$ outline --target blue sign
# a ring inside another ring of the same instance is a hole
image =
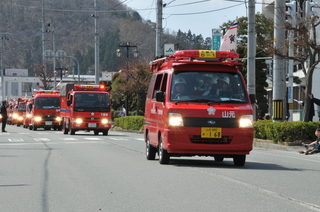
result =
[[[219,35],[213,35],[212,38],[212,50],[220,50],[221,40],[221,36]]]

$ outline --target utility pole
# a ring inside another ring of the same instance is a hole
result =
[[[42,0],[42,27],[41,31],[42,35],[42,63],[44,70],[45,75],[46,74],[46,70],[45,57],[45,53],[44,55],[45,49],[45,25],[44,10],[44,0]]]
[[[3,36],[1,36],[0,49],[0,58],[1,62],[0,60],[1,72],[1,101],[5,100],[4,99],[4,75],[3,71],[4,73],[3,64],[3,38],[4,40]]]
[[[256,35],[255,28],[255,0],[249,0],[248,5],[248,59],[247,68],[248,72],[247,77],[248,86],[248,90],[250,97],[251,102],[254,113],[254,120],[256,120],[256,116],[257,116],[256,112],[256,108],[255,99],[256,99],[255,94],[256,96],[255,87],[255,66],[256,46],[256,38],[255,33]]]
[[[100,69],[99,66],[100,61],[99,60],[99,33],[98,18],[98,14],[97,9],[98,11],[97,4],[97,0],[94,0],[94,6],[95,14],[94,12],[95,26],[95,32],[94,36],[95,44],[95,84],[99,84]]]
[[[293,119],[293,76],[293,60],[291,59],[289,59],[288,64],[288,75],[289,79],[287,92],[288,94],[288,98],[289,114],[286,115],[289,116],[289,121],[292,121]],[[290,3],[286,3],[287,8],[288,6],[288,10],[286,13],[289,17],[287,21],[288,22],[290,23],[292,28],[295,28],[296,24],[296,1],[291,1]],[[290,30],[288,35],[289,45],[288,57],[293,57],[294,53],[294,48],[293,50],[294,44],[293,46],[294,38],[294,31],[292,30]]]
[[[161,57],[159,56],[163,55],[161,40],[162,34],[162,11],[163,5],[162,0],[157,0],[157,10],[156,27],[156,57]]]
[[[273,121],[283,121],[285,117],[287,109],[286,100],[285,98],[286,94],[286,78],[285,63],[285,59],[277,55],[274,55],[273,80]],[[275,0],[274,15],[274,49],[283,55],[286,53],[283,47],[285,46],[285,1],[281,0]]]

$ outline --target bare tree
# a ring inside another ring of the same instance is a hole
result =
[[[314,14],[310,16],[311,15],[305,15],[301,16],[302,12],[297,12],[295,24],[292,25],[287,23],[285,25],[287,30],[292,30],[294,33],[294,37],[293,41],[290,46],[289,42],[286,42],[285,46],[280,48],[274,49],[274,53],[279,56],[288,59],[299,62],[302,67],[302,71],[306,78],[306,94],[304,102],[304,117],[303,119],[305,122],[313,120],[309,120],[310,106],[312,104],[311,100],[308,95],[312,93],[312,81],[313,75],[315,68],[320,62],[320,46],[317,41],[318,39],[318,33],[317,28],[320,23],[319,16]],[[284,55],[282,52],[288,52],[289,48],[293,48],[294,52],[293,56]]]
[[[44,90],[51,90],[53,87],[52,80],[53,74],[47,73],[46,72],[44,68],[44,66],[39,64],[36,68],[36,72],[35,73],[36,77],[39,77],[41,82],[42,82],[42,86],[41,84],[40,87],[41,88]]]

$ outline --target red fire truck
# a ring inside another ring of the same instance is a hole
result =
[[[144,133],[146,145],[146,156],[148,160],[154,160],[158,151],[160,164],[169,164],[170,157],[191,156],[212,156],[217,161],[222,161],[226,158],[232,158],[236,167],[245,165],[246,156],[252,150],[253,138],[253,111],[245,82],[241,73],[238,68],[242,65],[237,60],[239,55],[234,52],[228,52],[203,50],[176,51],[172,56],[156,60],[151,63],[151,68],[153,72],[147,95],[145,111],[145,124]]]
[[[61,106],[61,110],[62,126],[64,134],[68,134],[69,131],[71,135],[74,135],[76,131],[82,130],[89,131],[93,130],[94,135],[98,135],[100,131],[104,135],[108,135],[108,132],[111,127],[112,111],[111,113],[112,108],[109,93],[105,89],[105,85],[91,85],[69,84],[60,84]]]
[[[16,104],[17,98],[12,98],[14,99],[10,99],[8,102],[7,113],[8,118],[7,119],[7,124],[11,125],[13,124],[12,119],[13,121],[13,115],[14,109],[16,106]]]
[[[11,120],[11,124],[19,126],[23,124],[23,115],[25,112],[25,103],[26,99],[24,98],[16,98],[13,104],[13,112]]]
[[[43,90],[35,90],[34,93],[32,100],[31,118],[30,119],[29,130],[33,130],[35,131],[39,128],[43,128],[46,130],[54,129],[55,130],[61,130],[60,104],[60,98],[59,91]]]
[[[32,113],[31,113],[32,111],[33,99],[27,99],[26,102],[25,106],[25,110],[23,122],[23,126],[24,128],[28,128],[31,122],[31,117]]]

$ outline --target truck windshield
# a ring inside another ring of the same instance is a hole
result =
[[[217,103],[239,103],[243,104],[248,102],[245,87],[239,74],[231,72],[205,71],[190,71],[186,72],[182,72],[174,73],[172,77],[171,84],[170,94],[171,94],[170,100],[174,102],[194,102]]]
[[[35,108],[44,109],[55,109],[60,108],[60,98],[58,97],[36,97],[35,102]]]
[[[74,100],[74,109],[75,111],[92,112],[109,112],[110,110],[110,101],[109,97],[107,93],[98,93],[82,92],[78,92],[80,93],[75,93]]]

